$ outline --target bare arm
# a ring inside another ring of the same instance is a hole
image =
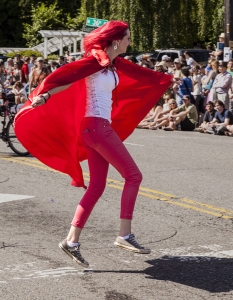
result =
[[[37,96],[32,99],[32,107],[35,107],[43,105],[49,97],[70,87],[73,84],[67,84],[69,85],[60,86],[52,89],[46,93]]]

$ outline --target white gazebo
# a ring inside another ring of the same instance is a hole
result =
[[[44,48],[42,49],[36,49],[39,51],[44,52],[44,56],[46,59],[48,54],[53,52],[57,50],[55,48],[59,46],[59,55],[63,55],[63,47],[69,45],[67,46],[71,46],[72,43],[73,45],[73,52],[77,52],[77,41],[81,41],[80,42],[82,46],[82,41],[84,37],[87,33],[86,32],[78,31],[55,30],[40,30],[39,32],[42,36],[44,39],[44,43],[40,46]],[[54,47],[54,51],[52,51]],[[40,45],[36,46],[37,47]]]

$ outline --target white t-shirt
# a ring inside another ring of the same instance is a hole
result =
[[[188,57],[190,58],[186,59],[187,65],[191,67],[193,66],[194,60],[192,57]]]
[[[200,95],[201,93],[201,75],[193,75],[193,79],[194,83],[197,82],[195,85],[193,83],[193,89],[194,89],[192,93],[194,95]]]
[[[87,97],[85,117],[98,117],[106,119],[111,122],[112,97],[112,92],[113,90],[119,82],[118,74],[114,70],[114,73],[109,70],[105,73],[101,70],[87,77],[86,76]],[[115,78],[114,76],[115,73]]]
[[[20,90],[19,91],[15,89],[12,90],[13,93],[18,94],[19,94],[27,99],[27,94],[24,88]]]

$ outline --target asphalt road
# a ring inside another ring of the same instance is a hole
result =
[[[96,206],[83,232],[81,243],[82,254],[90,264],[90,270],[85,270],[76,264],[58,248],[58,243],[66,237],[76,206],[85,191],[70,186],[70,179],[65,175],[51,170],[32,157],[23,158],[14,155],[4,143],[0,144],[0,299],[13,300],[55,299],[106,300],[168,300],[233,299],[233,213],[232,196],[233,192],[232,177],[232,138],[195,133],[154,131],[137,129],[125,143],[143,173],[144,177],[137,200],[133,224],[133,231],[140,242],[152,249],[151,255],[139,255],[114,247],[113,242],[118,234],[120,198],[123,180],[114,169],[110,168],[106,190]],[[83,168],[88,182],[88,168],[85,162]]]

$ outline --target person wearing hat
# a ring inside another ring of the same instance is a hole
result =
[[[231,74],[227,72],[227,62],[221,61],[220,60],[218,70],[219,68],[219,73],[216,77],[213,84],[213,89],[215,89],[216,95],[216,99],[213,100],[219,100],[223,102],[225,106],[226,109],[229,109],[229,96],[228,92],[231,87],[232,83],[232,78]]]
[[[224,49],[225,35],[226,34],[222,33],[219,36],[219,43],[222,43],[218,45],[221,45],[221,49],[219,46],[216,50],[216,51],[211,52],[210,55],[215,57],[218,60],[223,60]]]

